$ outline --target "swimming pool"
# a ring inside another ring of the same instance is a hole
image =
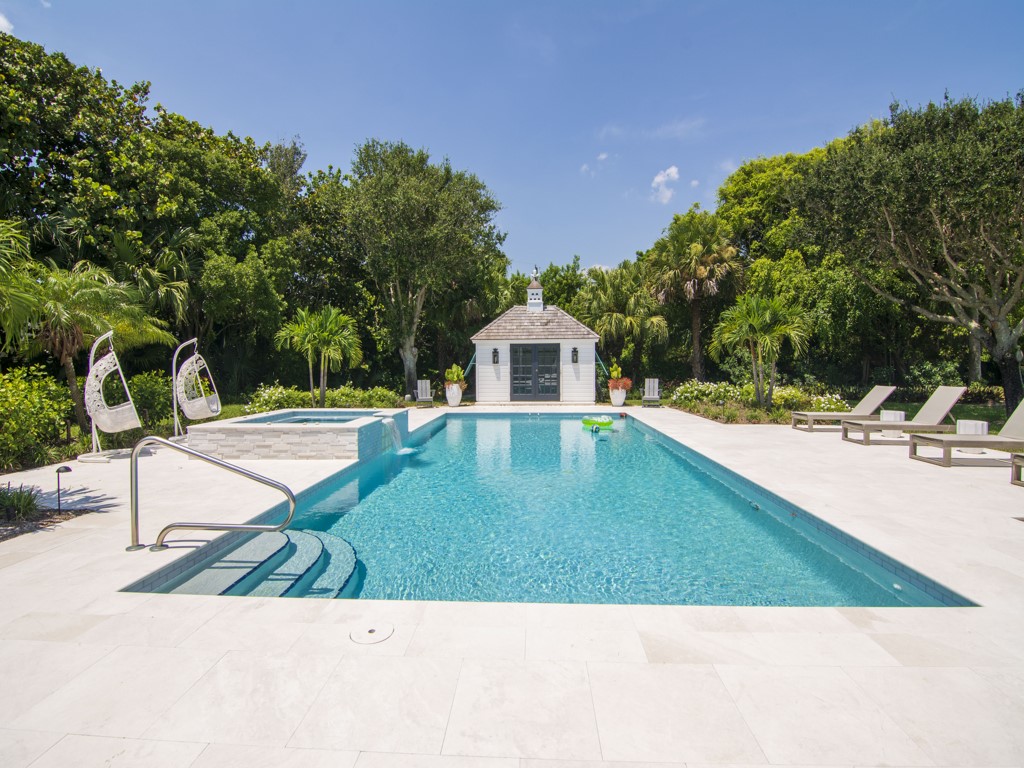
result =
[[[670,439],[630,419],[616,422],[614,430],[594,433],[583,427],[579,416],[550,415],[482,416],[449,415],[416,454],[399,457],[391,453],[364,464],[302,502],[293,527],[322,540],[349,542],[359,560],[354,572],[336,568],[346,582],[329,585],[316,573],[285,594],[383,599],[644,604],[837,606],[970,605],[968,601]],[[248,581],[232,590],[233,594],[253,593]]]

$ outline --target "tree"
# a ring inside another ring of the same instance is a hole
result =
[[[306,308],[301,308],[296,311],[293,320],[287,322],[275,333],[275,343],[278,349],[291,349],[305,356],[308,364],[309,386],[312,407],[316,402],[314,376],[314,361],[316,356],[315,331],[314,320],[311,312]]]
[[[325,407],[327,374],[328,368],[335,371],[340,370],[342,365],[347,362],[350,368],[358,365],[362,360],[362,351],[355,320],[334,307],[327,306],[320,309],[313,317],[314,329],[313,333],[314,347],[320,356],[320,376],[319,407]]]
[[[382,306],[382,317],[398,344],[405,375],[406,393],[413,394],[416,386],[417,334],[427,300],[434,294],[448,291],[483,261],[508,263],[499,248],[505,237],[491,221],[500,207],[483,183],[472,174],[453,170],[447,159],[434,165],[425,150],[413,150],[403,143],[389,143],[372,140],[357,149],[349,181],[346,210],[348,237]]]
[[[722,313],[713,333],[709,353],[717,361],[724,352],[746,349],[751,355],[753,381],[758,404],[768,409],[772,406],[778,361],[785,341],[789,341],[796,355],[801,355],[806,348],[810,328],[803,311],[796,305],[787,303],[782,297],[767,298],[751,293],[739,296],[736,304]]]
[[[14,221],[0,220],[0,333],[3,337],[3,342],[0,346],[0,350],[5,352],[15,345],[27,330],[29,322],[37,308],[37,298],[34,285],[27,274],[29,251],[28,239],[19,223]]]
[[[602,347],[612,360],[621,358],[630,343],[633,349],[631,357],[633,378],[637,378],[639,362],[646,343],[664,344],[668,337],[667,321],[659,312],[660,307],[652,292],[648,267],[644,262],[626,260],[614,269],[593,268],[588,272],[589,283],[580,293],[578,299],[580,319],[600,335]]]
[[[846,141],[829,147],[825,160],[806,179],[802,203],[823,244],[849,258],[861,278],[881,296],[909,307],[928,320],[964,329],[992,358],[1000,370],[1008,414],[1024,397],[1017,354],[1024,329],[1024,228],[1024,90],[1014,99],[979,104],[971,98],[913,109],[892,105],[887,121],[857,128]],[[898,296],[872,279],[871,267],[900,271],[919,288],[919,296],[910,299]]]
[[[692,350],[691,362],[693,377],[701,381],[704,375],[701,339],[702,311],[701,298],[716,295],[726,278],[741,271],[737,248],[729,242],[730,232],[724,221],[713,213],[702,211],[696,203],[686,214],[676,214],[665,235],[654,244],[647,257],[655,270],[663,302],[681,295],[689,305],[691,320]]]
[[[175,338],[161,327],[160,321],[148,315],[141,305],[142,297],[135,287],[115,281],[107,271],[85,262],[81,262],[69,271],[52,264],[39,270],[36,277],[38,294],[37,330],[30,344],[36,350],[48,353],[58,361],[64,371],[75,408],[77,422],[83,432],[89,429],[83,395],[78,386],[74,360],[98,336],[112,329],[121,349],[153,343],[173,345]]]
[[[362,362],[362,351],[355,320],[334,307],[326,306],[317,311],[301,308],[297,310],[294,319],[284,324],[274,337],[278,348],[290,348],[304,355],[308,361],[311,404],[316,405],[314,377],[314,360],[319,356],[319,407],[325,407],[327,375],[328,368],[337,372],[346,361],[351,368]]]

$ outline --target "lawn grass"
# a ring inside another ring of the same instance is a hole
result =
[[[946,418],[945,423],[950,423],[956,420],[977,420],[989,422],[989,433],[996,434],[1008,420],[1004,404],[991,405],[968,403],[961,403],[954,406],[950,415]],[[897,410],[904,411],[910,420],[923,404],[922,402],[912,403],[904,403],[886,402],[883,407],[887,410]]]

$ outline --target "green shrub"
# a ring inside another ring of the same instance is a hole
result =
[[[970,383],[967,391],[961,399],[961,403],[986,404],[997,404],[1005,402],[1004,392],[1002,386],[992,385],[986,385],[978,382]]]
[[[383,387],[377,387],[365,390],[346,385],[325,391],[325,406],[329,408],[394,408],[401,406],[402,398],[398,394]],[[312,407],[308,391],[300,390],[294,387],[285,387],[276,382],[272,385],[260,385],[248,404],[242,409],[247,415],[282,409],[305,408]]]
[[[41,365],[14,369],[0,375],[0,470],[20,469],[45,463],[53,456],[55,447],[62,442],[68,419],[72,417],[72,403],[67,389],[47,374]]]
[[[364,390],[346,385],[327,391],[325,403],[329,407],[385,408],[398,408],[402,400],[397,394],[383,387],[376,387],[369,390]]]
[[[289,408],[306,408],[311,407],[311,400],[309,392],[292,387],[285,387],[276,382],[270,385],[260,384],[250,401],[243,409],[246,414],[252,414]]]
[[[912,389],[933,392],[938,386],[962,384],[962,380],[956,364],[950,361],[940,361],[936,362],[925,361],[910,366],[906,379],[906,386]]]
[[[169,375],[156,371],[150,371],[133,376],[128,383],[130,391],[145,432],[152,433],[159,423],[172,418],[172,380]]]
[[[0,515],[6,520],[12,522],[19,522],[35,517],[39,509],[38,503],[39,493],[38,489],[31,487],[25,488],[22,484],[15,490],[8,481],[6,488],[0,487]]]

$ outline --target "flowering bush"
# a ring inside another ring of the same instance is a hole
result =
[[[703,416],[728,423],[742,421],[749,423],[761,423],[771,421],[779,423],[788,423],[790,411],[799,410],[827,411],[832,412],[849,410],[847,404],[838,394],[812,394],[802,387],[787,385],[777,386],[773,393],[773,403],[771,409],[767,411],[758,406],[753,384],[739,386],[724,382],[702,382],[690,380],[679,385],[669,397],[672,404]]]
[[[260,384],[249,403],[242,408],[246,415],[287,408],[298,408],[311,407],[311,399],[308,391],[299,390],[294,387],[285,387],[276,382],[272,385]]]
[[[715,404],[721,402],[742,401],[742,388],[726,382],[703,382],[695,380],[689,380],[679,385],[670,395],[671,402],[676,405],[687,407],[702,403]]]
[[[822,395],[816,395],[811,398],[811,402],[808,410],[814,412],[843,412],[851,410],[849,404],[837,394],[826,394]]]

